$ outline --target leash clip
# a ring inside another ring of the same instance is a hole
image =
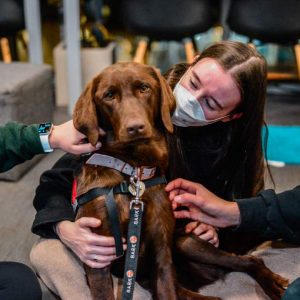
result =
[[[133,198],[130,202],[130,211],[133,207],[134,206],[139,206],[140,204],[141,208],[140,206],[141,211],[144,211],[144,202],[140,201],[139,199]],[[134,208],[135,210],[135,207]]]
[[[141,197],[145,190],[145,184],[140,180],[142,175],[142,168],[139,168],[138,166],[137,170],[136,175],[131,176],[130,179],[130,183],[129,190],[134,197],[130,202],[130,209],[132,209],[134,204],[134,206],[141,206],[140,208],[143,212],[144,208],[144,204],[141,200]]]

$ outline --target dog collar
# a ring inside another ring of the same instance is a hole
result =
[[[112,168],[119,171],[124,174],[132,176],[137,175],[137,167],[133,167],[127,163],[119,159],[110,156],[97,153],[95,153],[86,161],[86,165],[87,164],[102,166]],[[141,180],[146,180],[153,177],[155,173],[156,169],[156,167],[153,168],[141,167],[142,171],[141,178]]]

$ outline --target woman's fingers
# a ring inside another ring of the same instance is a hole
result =
[[[191,219],[191,216],[189,211],[185,210],[181,210],[179,211],[174,211],[174,215],[176,219],[187,218]]]
[[[90,217],[82,217],[75,221],[75,223],[79,225],[80,227],[84,228],[88,227],[88,228],[92,227],[93,228],[99,227],[101,224],[101,220],[96,218]]]
[[[91,260],[87,259],[87,260],[82,261],[87,265],[92,268],[100,268],[98,269],[103,268],[109,266],[111,262],[104,262],[106,263],[95,261],[97,260]]]
[[[88,259],[89,260],[93,260],[99,263],[110,263],[117,258],[116,255],[103,255],[91,254]]]
[[[182,206],[188,206],[192,204],[193,205],[196,207],[198,207],[202,200],[202,198],[197,195],[192,194],[188,193],[182,193],[184,194],[177,195],[174,199],[175,202]]]
[[[167,192],[171,192],[173,190],[185,190],[186,192],[195,193],[198,186],[198,184],[181,178],[179,178],[170,182],[166,185],[165,189]]]
[[[116,254],[116,250],[115,245],[107,247],[103,246],[95,246],[89,247],[89,250],[87,252],[88,256],[89,254],[100,255],[106,255],[104,256],[114,255]],[[127,249],[127,245],[125,244],[123,244],[123,250],[125,250]]]
[[[199,223],[200,222],[194,221],[189,223],[185,226],[185,231],[186,233],[190,233],[195,230],[196,230]]]
[[[205,232],[200,234],[199,236],[198,234],[198,237],[204,240],[209,241],[214,238],[214,234],[213,231],[209,230]]]

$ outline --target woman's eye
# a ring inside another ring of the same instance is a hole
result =
[[[212,104],[210,99],[208,98],[204,98],[204,101],[207,107],[211,110],[216,110],[214,106]]]
[[[198,88],[197,85],[192,81],[194,80],[190,80],[190,84],[192,88],[197,89]]]
[[[140,92],[143,93],[147,92],[151,89],[150,88],[148,85],[144,84],[143,83],[140,87]]]

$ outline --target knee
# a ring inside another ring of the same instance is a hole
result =
[[[37,273],[41,278],[45,278],[45,276],[51,276],[51,274],[57,273],[66,275],[74,273],[75,271],[85,274],[81,262],[60,240],[52,239],[41,239],[35,244],[31,250],[30,255],[30,261],[33,267]]]
[[[52,239],[47,240],[41,239],[33,246],[31,250],[29,255],[31,264],[37,273],[40,274],[48,270],[48,268],[55,268],[60,266],[62,257],[61,256],[62,251],[63,250],[59,249],[63,247],[62,243],[58,240]]]
[[[43,266],[48,264],[48,257],[49,252],[46,251],[46,248],[43,243],[38,242],[38,243],[33,246],[30,252],[29,259],[30,257],[30,262],[33,267],[36,271],[40,270]]]

